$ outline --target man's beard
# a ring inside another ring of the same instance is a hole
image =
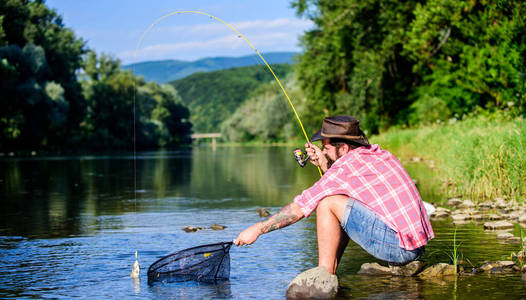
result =
[[[325,154],[325,156],[327,160],[327,169],[330,169],[333,164],[335,161],[330,158],[329,157],[329,156]]]

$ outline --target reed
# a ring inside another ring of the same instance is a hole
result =
[[[445,125],[434,125],[408,129],[394,129],[371,138],[372,142],[381,144],[383,148],[390,150],[401,156],[416,155],[435,162],[437,175],[449,184],[446,192],[451,196],[461,195],[470,198],[475,202],[498,197],[523,201],[526,194],[526,185],[521,184],[526,181],[526,125],[526,121],[522,118],[509,119],[501,115],[475,117]]]

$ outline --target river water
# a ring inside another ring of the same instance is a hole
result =
[[[255,244],[245,247],[233,247],[231,251],[231,275],[229,281],[216,284],[189,282],[148,285],[146,275],[147,267],[161,256],[193,246],[232,240],[246,227],[262,219],[255,211],[260,207],[266,207],[273,213],[291,201],[294,196],[312,184],[319,176],[315,167],[300,168],[294,160],[291,147],[220,147],[214,150],[205,146],[176,152],[150,152],[138,154],[135,174],[133,156],[127,155],[28,158],[0,158],[0,298],[73,298],[106,299],[110,298],[167,299],[283,299],[288,283],[299,273],[318,264],[314,216],[283,229],[261,236]],[[520,275],[478,275],[449,280],[423,281],[411,278],[361,276],[356,274],[362,263],[377,261],[351,242],[347,248],[338,271],[341,287],[340,298],[407,299],[421,298],[432,299],[456,298],[461,299],[526,299],[526,286],[520,282]],[[485,232],[479,224],[470,223],[456,227],[456,235],[464,260],[479,266],[486,260],[506,260],[519,246],[497,242],[495,232]],[[428,263],[448,262],[455,226],[447,220],[431,221],[437,237],[430,242],[422,259]],[[406,168],[417,181],[424,200],[435,203],[444,202],[434,172],[422,164],[407,164]],[[188,234],[180,229],[187,225],[208,227],[213,224],[226,225],[227,229],[218,231],[207,229]],[[136,249],[139,254],[141,277],[138,282],[129,277]],[[517,224],[512,232],[518,236],[521,228]]]

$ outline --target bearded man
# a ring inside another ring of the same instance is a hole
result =
[[[310,215],[316,209],[316,214],[319,266],[324,267],[331,275],[335,273],[347,243],[351,239],[376,258],[395,264],[406,264],[420,257],[427,242],[434,237],[433,231],[421,197],[411,178],[396,157],[378,145],[371,145],[359,126],[359,120],[350,116],[333,116],[324,119],[320,130],[312,137],[312,141],[322,140],[322,149],[311,143],[305,145],[311,163],[321,168],[323,175],[315,184],[295,197],[292,202],[264,221],[255,224],[241,232],[234,242],[237,246],[253,244],[260,235],[288,226]]]

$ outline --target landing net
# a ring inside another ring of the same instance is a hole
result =
[[[230,259],[229,252],[233,242],[223,242],[219,243],[199,246],[182,250],[178,252],[170,254],[158,260],[151,265],[148,270],[148,282],[151,283],[159,281],[166,282],[170,282],[187,281],[191,280],[207,282],[214,282],[229,279],[230,271]]]

